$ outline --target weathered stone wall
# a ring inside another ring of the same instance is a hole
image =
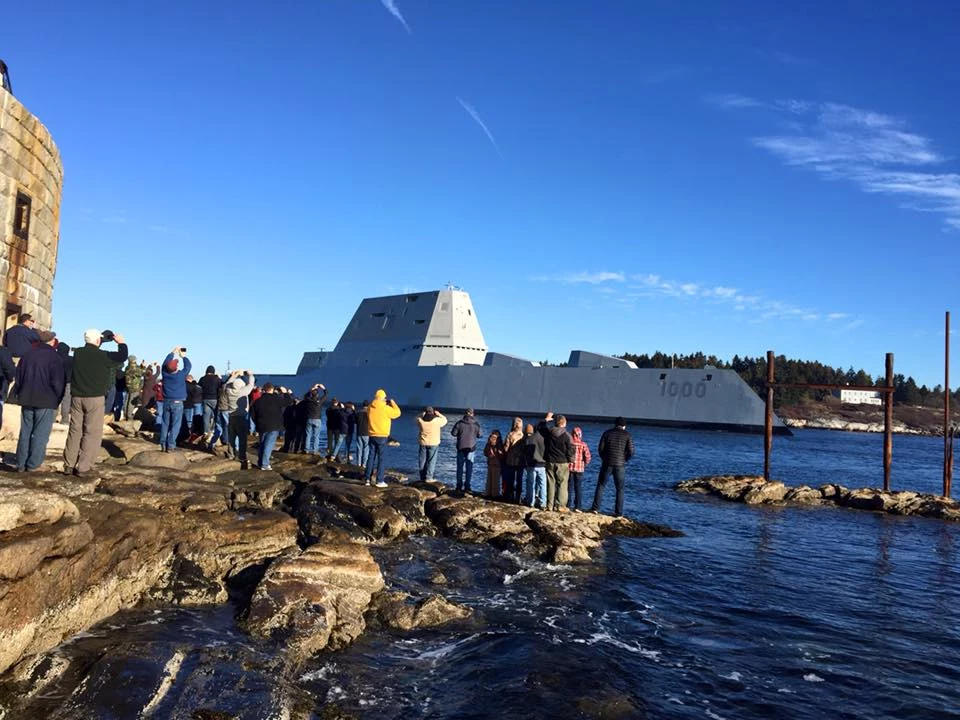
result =
[[[9,92],[0,89],[0,240],[0,313],[5,312],[8,302],[20,306],[22,311],[31,313],[40,328],[49,328],[51,324],[51,306],[58,247],[63,169],[59,152],[48,130]],[[17,192],[25,193],[31,200],[28,238],[25,243],[14,234]]]

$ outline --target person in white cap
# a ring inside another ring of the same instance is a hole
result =
[[[64,474],[72,474],[82,477],[91,471],[98,457],[102,439],[105,410],[105,395],[110,386],[115,382],[114,369],[128,359],[128,349],[122,335],[108,332],[105,338],[98,329],[88,329],[84,334],[84,346],[75,350],[71,382],[71,400],[69,429],[64,454]],[[102,341],[115,341],[118,347],[116,351],[108,352],[100,348]]]

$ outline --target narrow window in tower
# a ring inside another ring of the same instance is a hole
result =
[[[30,197],[24,193],[18,192],[16,198],[13,229],[13,234],[23,242],[24,250],[29,237],[31,206],[32,202]]]

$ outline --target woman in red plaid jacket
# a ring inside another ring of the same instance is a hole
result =
[[[582,439],[582,431],[580,427],[574,427],[572,435],[572,439],[574,451],[574,459],[569,465],[569,480],[573,490],[569,495],[569,507],[576,512],[580,512],[581,502],[581,492],[582,478],[586,467],[591,461],[591,455],[589,447]]]

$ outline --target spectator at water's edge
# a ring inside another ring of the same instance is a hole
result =
[[[574,427],[572,435],[572,440],[574,452],[574,457],[569,466],[569,479],[571,487],[569,494],[569,508],[576,512],[580,512],[582,507],[581,503],[582,497],[582,478],[586,467],[592,459],[589,447],[582,439],[582,431],[580,427]]]
[[[345,431],[341,432],[342,424],[342,413],[339,402],[337,398],[333,398],[329,406],[326,411],[327,429],[327,444],[326,459],[329,460],[335,459],[344,439]]]
[[[427,407],[423,413],[417,419],[419,431],[419,443],[418,458],[420,478],[423,481],[434,479],[438,451],[441,439],[441,429],[448,424],[448,419],[432,407]]]
[[[65,379],[62,359],[54,347],[55,335],[49,331],[40,331],[38,344],[22,357],[17,368],[16,383],[21,411],[21,425],[16,454],[18,472],[36,470],[43,463],[55,414],[63,396],[65,385]]]
[[[368,463],[369,449],[369,420],[368,413],[369,405],[368,401],[364,401],[360,410],[357,414],[357,463],[360,467],[365,469]]]
[[[144,381],[145,369],[142,365],[138,364],[136,356],[130,355],[127,366],[124,372],[126,383],[127,398],[124,410],[124,420],[132,420],[135,413],[135,409],[140,400]]]
[[[566,430],[567,419],[561,414],[556,417],[553,428],[547,424],[552,417],[552,413],[548,413],[547,419],[539,424],[538,431],[544,436],[545,442],[544,456],[547,487],[547,510],[563,512],[567,512],[569,464],[574,458],[572,441]]]
[[[352,448],[356,434],[356,411],[355,406],[352,402],[348,402],[342,405],[342,412],[346,428],[344,458],[345,462],[349,463],[353,461]]]
[[[222,384],[221,378],[216,373],[215,366],[211,365],[206,368],[204,376],[198,381],[202,389],[202,405],[204,442],[209,444],[213,436],[217,408],[217,403]]]
[[[255,387],[255,378],[252,373],[246,371],[246,379],[240,376],[245,371],[239,370],[232,372],[225,384],[218,402],[218,409],[221,413],[225,423],[224,434],[227,447],[227,456],[231,458],[236,456],[240,460],[242,469],[247,466],[247,440],[249,432],[248,405],[248,399],[252,394]]]
[[[69,424],[71,392],[71,383],[73,364],[73,358],[70,354],[72,348],[66,343],[61,342],[57,344],[56,349],[61,359],[64,373],[65,383],[65,388],[59,411],[60,416],[58,422],[62,424]]]
[[[98,330],[90,329],[84,333],[85,345],[74,352],[74,363],[71,382],[71,400],[70,423],[64,454],[64,474],[73,474],[81,478],[89,473],[96,462],[100,450],[104,424],[104,400],[105,390],[113,381],[113,368],[127,360],[128,350],[122,335],[114,334],[113,339],[118,345],[117,351],[109,352],[101,349],[102,336]]]
[[[377,481],[376,487],[386,487],[383,477],[383,456],[391,430],[392,420],[401,416],[401,411],[395,400],[386,398],[386,392],[382,389],[378,389],[373,400],[367,408],[370,454],[365,471],[365,484],[370,485],[373,472],[376,468]]]
[[[471,492],[472,475],[475,456],[476,445],[481,433],[481,428],[475,418],[473,409],[468,409],[463,417],[452,427],[451,434],[456,438],[457,452],[456,477],[456,492]]]
[[[263,394],[252,404],[251,415],[259,436],[258,467],[262,470],[271,470],[271,456],[280,433],[284,428],[284,411],[290,404],[288,398],[275,392],[273,384],[268,382],[263,387]]]
[[[504,449],[501,434],[499,430],[495,429],[491,433],[486,444],[483,452],[487,463],[487,474],[485,490],[485,496],[491,499],[495,499],[500,496],[501,474],[501,462],[503,457]]]
[[[39,334],[35,326],[35,322],[29,313],[21,313],[18,319],[18,324],[6,330],[3,342],[4,347],[8,348],[11,354],[17,361],[28,352],[34,344],[40,342]]]
[[[183,354],[183,348],[176,346],[164,360],[162,373],[163,391],[163,419],[160,432],[160,449],[164,452],[170,452],[176,448],[176,442],[184,415],[184,403],[187,397],[186,379],[192,367],[192,362]]]
[[[305,449],[308,454],[319,455],[320,451],[320,441],[322,429],[322,421],[324,410],[324,405],[328,396],[327,390],[323,384],[318,383],[309,390],[304,399],[304,407],[303,411],[304,417],[306,438]]]
[[[521,503],[523,495],[523,480],[524,472],[523,449],[523,423],[521,418],[515,417],[510,431],[507,435],[504,442],[504,452],[502,462],[503,490],[503,498],[508,502]]]
[[[598,448],[598,454],[601,459],[601,464],[591,512],[599,513],[603,491],[609,475],[613,474],[616,490],[615,515],[619,517],[623,515],[623,503],[625,472],[625,465],[634,454],[634,445],[632,437],[626,429],[626,423],[623,417],[618,417],[615,421],[615,427],[603,432]]]
[[[526,485],[524,501],[527,506],[542,509],[546,506],[546,481],[544,451],[544,440],[542,434],[535,431],[532,424],[527,424],[522,442],[524,460]]]

